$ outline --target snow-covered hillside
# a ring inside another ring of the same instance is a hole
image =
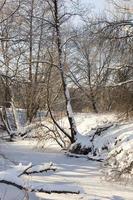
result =
[[[111,113],[102,114],[86,113],[78,113],[74,115],[77,127],[79,133],[83,135],[88,134],[88,132],[92,129],[98,127],[96,126],[101,126],[107,124],[107,123],[111,123],[116,122],[117,118],[115,114],[114,113],[110,114]],[[64,117],[60,120],[59,119],[60,126],[61,124],[64,128],[68,129],[69,126],[68,121],[66,117]]]
[[[95,151],[95,155],[93,156],[98,156],[102,157],[103,156],[121,144],[124,145],[125,142],[129,142],[129,144],[132,143],[132,139],[133,123],[121,124],[112,124],[110,123],[103,126],[98,126],[87,133],[89,134],[83,135],[79,135],[77,136],[77,140],[75,144],[73,144],[73,146],[76,144],[81,143],[82,147],[88,147],[93,148],[93,152],[89,152],[87,153],[93,154]]]

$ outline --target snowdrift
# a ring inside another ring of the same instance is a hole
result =
[[[104,167],[106,167],[104,170],[105,176],[106,174],[107,179],[116,180],[114,181],[119,180],[123,178],[131,178],[133,175],[133,123],[122,124],[116,123],[117,124],[107,123],[106,125],[97,127],[88,132],[88,134],[84,135],[78,135],[75,143],[71,145],[70,150],[69,148],[70,153],[75,154],[87,155],[88,159],[92,159],[98,161],[104,161]]]
[[[115,181],[125,179],[133,178],[133,131],[132,127],[133,128],[131,124],[131,127],[127,127],[127,132],[125,129],[125,133],[123,133],[117,138],[116,143],[116,148],[113,149],[109,154],[105,162],[105,174],[107,179],[110,180],[110,179]],[[129,129],[131,128],[131,130]]]

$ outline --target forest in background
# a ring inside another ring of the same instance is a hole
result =
[[[1,1],[0,14],[0,50],[1,54],[0,59],[0,106],[10,107],[12,102],[16,108],[22,108],[26,110],[27,120],[31,122],[36,115],[38,110],[43,110],[48,111],[49,107],[53,110],[66,112],[66,86],[70,94],[72,106],[75,112],[118,112],[122,113],[126,116],[132,115],[133,107],[133,86],[132,82],[133,68],[132,56],[133,52],[132,45],[133,22],[132,17],[133,13],[132,8],[132,2],[127,3],[123,1],[123,4],[118,1],[110,1],[108,10],[98,16],[94,13],[91,7],[84,8],[81,1],[57,1],[57,10],[53,0],[40,1],[33,0],[29,1],[23,0],[16,1],[12,0],[8,1]]]

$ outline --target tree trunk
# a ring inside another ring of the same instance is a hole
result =
[[[61,42],[60,25],[59,17],[58,4],[58,0],[54,0],[54,7],[55,23],[56,40],[58,56],[58,69],[59,67],[62,82],[64,95],[65,99],[66,110],[69,123],[71,132],[71,143],[74,143],[76,139],[77,130],[73,114],[73,112],[71,104],[71,100],[69,91],[68,87],[66,83],[66,79],[64,71],[64,65],[62,57],[62,51]]]
[[[95,98],[91,87],[90,88],[90,96],[93,110],[95,113],[98,113],[98,110],[96,104]]]

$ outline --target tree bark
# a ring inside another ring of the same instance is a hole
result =
[[[58,63],[62,82],[64,95],[65,99],[66,110],[69,123],[71,132],[71,143],[74,143],[76,139],[77,130],[76,125],[73,114],[73,112],[71,104],[71,100],[69,91],[66,81],[66,79],[64,71],[64,65],[62,55],[61,37],[60,28],[59,11],[58,8],[58,0],[55,0],[53,1],[54,5],[54,12],[55,24],[56,40],[58,56]]]

